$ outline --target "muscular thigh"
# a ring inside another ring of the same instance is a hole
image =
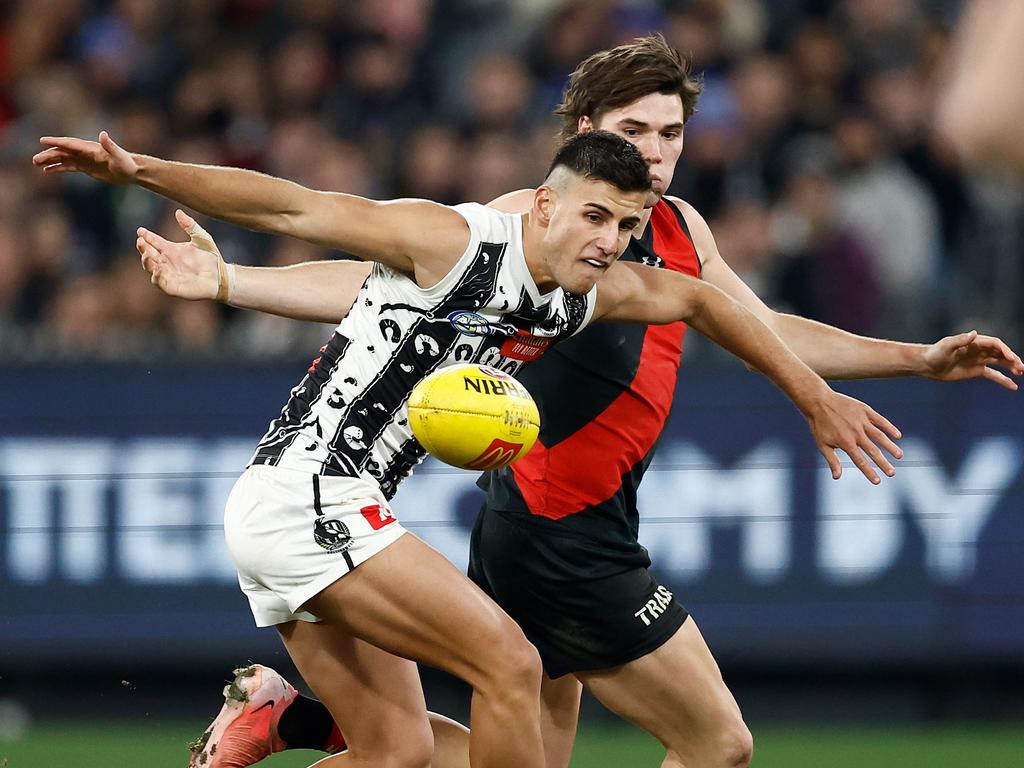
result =
[[[353,635],[391,653],[446,670],[470,682],[488,667],[507,645],[509,638],[523,642],[521,630],[493,601],[440,554],[412,535],[407,534],[308,601],[305,608],[329,622],[337,624]]]
[[[599,701],[616,713],[652,734],[670,749],[683,750],[707,743],[708,734],[721,734],[742,720],[738,705],[723,680],[719,669],[692,617],[665,643],[645,656],[612,669],[581,673],[577,676]]]
[[[366,757],[399,755],[418,743],[429,750],[431,739],[426,707],[417,668],[413,662],[395,656],[354,637],[344,630],[327,624],[296,621],[278,626],[279,632],[300,673],[340,725],[351,750]]]

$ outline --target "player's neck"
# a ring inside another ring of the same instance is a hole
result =
[[[652,207],[644,209],[640,217],[640,220],[634,235],[636,238],[640,238],[646,230],[650,220],[653,210],[653,205]],[[661,198],[659,198],[657,202],[660,202]]]
[[[537,225],[531,212],[525,212],[522,217],[522,237],[524,258],[529,271],[540,293],[546,293],[557,288],[558,284],[550,270],[550,266],[545,256],[544,232],[543,228]]]

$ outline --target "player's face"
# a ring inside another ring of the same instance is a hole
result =
[[[625,192],[607,183],[583,179],[575,179],[553,197],[551,213],[544,240],[548,272],[556,283],[566,290],[578,294],[586,294],[624,251],[639,224],[648,192]]]
[[[652,180],[652,193],[647,203],[648,207],[653,206],[668,189],[683,148],[683,121],[684,115],[681,97],[677,94],[651,93],[626,105],[601,114],[597,120],[591,123],[588,118],[581,119],[581,130],[593,129],[610,131],[624,138],[637,146],[648,163]]]

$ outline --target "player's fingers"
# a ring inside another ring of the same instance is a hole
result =
[[[848,450],[844,449],[854,464],[871,483],[876,485],[881,482],[871,463],[864,453],[856,447]]]
[[[972,330],[951,337],[955,340],[955,346],[960,346],[967,345],[974,341],[978,336],[977,330]]]
[[[78,147],[86,143],[82,140],[74,137],[62,137],[44,136],[39,139],[40,144],[50,147],[56,147],[69,148]]]
[[[161,261],[159,252],[152,248],[150,245],[140,238],[137,242],[137,248],[140,252],[142,265],[148,272],[152,272]]]
[[[143,258],[143,265],[150,277],[150,282],[157,286],[162,276],[162,270],[158,260],[154,258],[151,252],[147,248],[147,253]]]
[[[57,148],[49,148],[33,155],[32,160],[33,164],[38,165],[48,165],[58,161],[68,155],[63,149]]]
[[[219,254],[219,250],[211,235],[197,222],[190,216],[183,211],[178,209],[175,214],[179,224],[189,235],[191,243],[204,250]]]
[[[68,137],[45,137],[40,140],[44,145],[61,152],[74,156],[85,156],[94,157],[99,150],[101,148],[94,142]]]
[[[985,364],[998,365],[1009,370],[1011,374],[1017,376],[1024,375],[1024,362],[1014,354],[1007,355],[993,356],[985,361]]]
[[[887,476],[892,477],[895,473],[895,469],[878,445],[873,442],[866,433],[858,444],[863,452]]]
[[[873,409],[868,406],[868,411],[869,421],[875,426],[882,430],[891,437],[898,440],[902,437],[901,431],[885,417]]]
[[[192,235],[195,227],[198,226],[197,222],[182,209],[175,209],[175,217],[178,224],[186,234]]]
[[[936,346],[946,353],[950,353],[957,348],[967,344],[972,337],[970,335],[971,332],[967,332],[945,337],[937,342]]]
[[[866,433],[870,440],[884,449],[892,456],[896,459],[903,459],[903,450],[884,432],[876,426],[872,424],[866,428]]]
[[[983,366],[981,375],[985,378],[1003,387],[1012,391],[1016,391],[1018,387],[1017,383],[1001,372],[994,368],[987,366]]]
[[[842,465],[835,451],[832,447],[825,444],[818,444],[819,450],[825,459],[830,469],[833,479],[839,479],[842,473]]]
[[[1024,373],[1024,364],[1019,356],[1004,342],[1000,339],[992,337],[981,337],[985,339],[994,359],[990,362],[997,362],[1010,370],[1017,375]]]
[[[976,337],[976,345],[982,348],[1003,351],[1008,351],[1008,347],[999,338],[986,335],[980,335]]]
[[[162,250],[172,245],[176,244],[145,228],[141,227],[137,231],[137,235],[143,239],[146,243],[157,250]]]
[[[100,132],[98,139],[100,145],[111,155],[121,154],[126,153],[110,136],[106,130]]]
[[[208,246],[213,244],[212,238],[204,228],[190,216],[181,209],[177,209],[175,212],[176,219],[179,225],[189,236],[191,240]]]

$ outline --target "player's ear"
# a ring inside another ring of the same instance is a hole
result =
[[[538,223],[544,227],[548,226],[554,211],[557,193],[549,186],[543,185],[536,189],[534,197],[534,209],[536,213]]]
[[[578,133],[584,133],[594,131],[594,126],[591,117],[584,115],[579,118],[577,127]]]

